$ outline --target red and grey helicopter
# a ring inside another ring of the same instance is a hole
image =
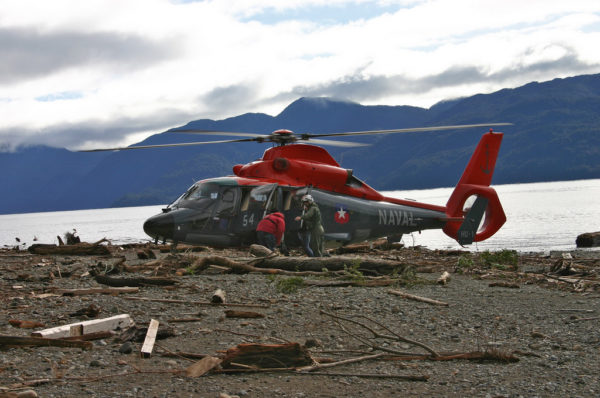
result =
[[[268,212],[278,211],[284,214],[286,223],[285,241],[290,245],[299,244],[297,234],[301,224],[293,219],[301,213],[300,198],[306,194],[311,194],[321,210],[326,242],[334,241],[341,245],[384,237],[391,241],[399,241],[403,234],[430,229],[440,229],[463,246],[489,238],[501,228],[506,218],[497,194],[490,185],[503,134],[491,130],[483,135],[446,205],[442,206],[385,196],[355,177],[352,170],[342,168],[326,150],[319,146],[301,143],[309,140],[319,145],[356,146],[366,144],[323,139],[329,137],[376,134],[388,134],[510,125],[510,123],[477,124],[322,134],[295,134],[289,130],[278,130],[268,135],[200,130],[172,130],[178,133],[186,132],[213,135],[245,137],[227,140],[139,146],[90,150],[124,150],[251,141],[273,144],[260,159],[244,165],[240,164],[233,167],[234,175],[198,181],[160,213],[144,221],[144,231],[155,240],[226,247],[245,245],[255,241],[255,230],[258,223]]]

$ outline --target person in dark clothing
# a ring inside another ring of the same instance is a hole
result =
[[[284,215],[279,212],[275,212],[269,214],[259,222],[256,230],[258,243],[274,251],[276,247],[280,245],[285,231],[285,222]]]
[[[298,232],[298,237],[302,244],[304,250],[306,254],[310,257],[314,257],[314,254],[310,246],[311,236],[311,230],[307,228],[307,224],[302,218],[308,210],[308,203],[303,201],[302,204],[303,209],[302,214],[303,215],[295,217],[295,221],[300,221],[300,228]]]
[[[310,194],[302,196],[303,214],[295,218],[296,221],[301,221],[301,230],[300,237],[302,241],[305,252],[310,257],[321,257],[323,254],[323,238],[324,230],[321,221],[321,214],[319,208]]]

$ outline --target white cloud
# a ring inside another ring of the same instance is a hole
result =
[[[0,143],[37,142],[78,148],[86,142],[118,144],[131,143],[142,136],[199,118],[222,118],[246,112],[277,113],[299,95],[331,95],[365,103],[429,106],[442,99],[513,87],[533,81],[600,71],[600,55],[596,48],[600,38],[600,3],[582,0],[565,1],[369,0],[209,0],[203,1],[125,0],[110,2],[102,0],[41,2],[32,0],[4,0],[0,14],[0,48],[5,56],[0,71]]]

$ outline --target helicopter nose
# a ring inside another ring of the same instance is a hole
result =
[[[174,233],[174,220],[173,215],[168,213],[164,214],[159,214],[151,217],[144,222],[143,228],[146,234],[154,238],[164,240],[172,238]]]

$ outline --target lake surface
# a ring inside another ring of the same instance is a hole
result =
[[[600,179],[575,181],[522,184],[494,185],[508,219],[500,231],[488,240],[471,245],[470,250],[489,250],[514,249],[521,252],[534,251],[567,250],[575,249],[575,239],[580,233],[600,231]],[[57,243],[57,236],[76,229],[83,242],[95,242],[105,237],[115,244],[146,242],[151,240],[144,232],[142,226],[146,218],[161,212],[162,205],[138,207],[0,215],[0,247],[17,245],[17,237],[27,246],[37,242],[42,243]],[[421,245],[433,249],[459,249],[461,246],[438,229],[404,236],[402,241],[408,246]],[[413,199],[423,202],[440,205],[445,204],[453,188],[440,188],[436,189],[383,192],[388,196]]]
[[[582,233],[600,231],[600,179],[559,182],[497,185],[492,186],[497,192],[508,220],[499,231],[488,240],[472,244],[470,250],[489,250],[512,249],[522,252],[532,251],[541,252],[553,250],[571,250],[576,248],[575,241],[577,236]],[[404,243],[409,246],[413,244],[426,246],[433,249],[459,249],[460,245],[440,231],[430,230],[404,237]],[[390,192],[390,196],[410,198],[429,203],[441,205],[445,204],[453,188],[442,188],[438,189]]]

